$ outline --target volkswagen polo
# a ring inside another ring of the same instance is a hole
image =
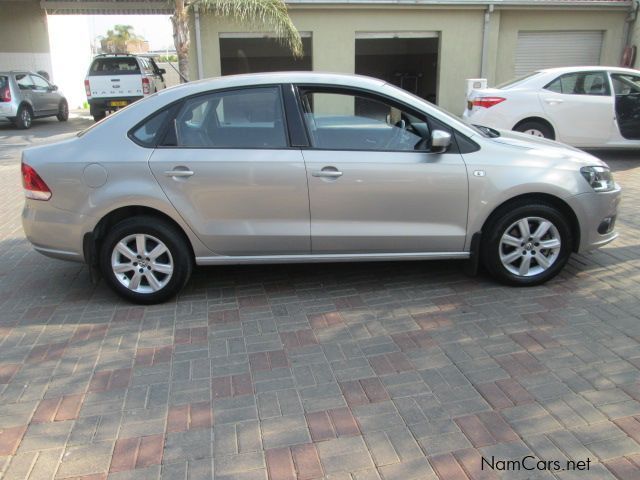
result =
[[[516,286],[536,285],[555,277],[573,252],[587,251],[612,241],[618,235],[614,229],[621,192],[606,164],[591,155],[551,141],[520,134],[470,126],[425,101],[381,80],[351,75],[288,72],[221,77],[163,90],[114,114],[68,140],[23,151],[22,174],[26,199],[22,217],[25,234],[36,250],[51,257],[88,263],[117,293],[139,304],[161,302],[177,294],[188,280],[194,265],[393,260],[467,259],[473,265],[480,263],[499,281]]]

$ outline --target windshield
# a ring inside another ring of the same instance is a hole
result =
[[[514,88],[518,86],[527,80],[534,77],[539,75],[542,72],[534,72],[523,76],[519,77],[508,81],[498,85],[494,88],[501,89],[505,89]]]

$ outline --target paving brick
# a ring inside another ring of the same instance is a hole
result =
[[[16,451],[26,431],[26,426],[15,426],[17,427],[0,428],[0,456],[9,455],[13,455]]]

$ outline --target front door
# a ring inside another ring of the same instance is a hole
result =
[[[305,120],[313,145],[303,153],[307,167],[310,200],[312,247],[313,254],[407,253],[426,252],[462,252],[466,235],[468,188],[465,164],[458,153],[428,153],[423,141],[432,126],[426,116],[366,92],[300,87]]]
[[[611,76],[613,84],[615,96],[615,105],[617,125],[621,135],[628,140],[640,140],[640,76],[626,73],[612,73]]]
[[[540,92],[540,100],[547,116],[552,120],[557,131],[556,138],[561,141],[576,146],[596,146],[604,144],[611,138],[614,115],[614,103],[607,73],[603,71],[564,74],[552,82]]]
[[[178,112],[164,143],[153,152],[149,163],[154,175],[176,209],[204,244],[217,254],[231,256],[293,254],[310,254],[309,202],[305,166],[300,149],[289,149],[283,111],[280,87],[269,86],[203,94],[186,100]]]
[[[32,79],[35,86],[34,92],[35,92],[39,99],[41,106],[39,110],[50,112],[57,111],[60,97],[58,93],[54,92],[50,83],[39,75],[31,74]]]

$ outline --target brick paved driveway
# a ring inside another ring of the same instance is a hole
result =
[[[22,235],[19,216],[23,196],[18,182],[17,151],[4,145],[0,151],[0,478],[43,478],[290,479],[466,479],[519,478],[638,479],[640,463],[640,259],[640,163],[628,154],[610,162],[626,192],[620,223],[621,239],[595,254],[575,256],[562,276],[543,287],[519,289],[501,287],[483,277],[467,278],[456,263],[400,263],[211,268],[198,270],[184,294],[175,302],[144,308],[123,303],[102,285],[91,286],[86,268],[45,258],[32,251]],[[589,461],[589,472],[481,471],[481,459],[516,460],[528,455],[547,461]],[[14,132],[0,128],[0,143],[22,141]]]

